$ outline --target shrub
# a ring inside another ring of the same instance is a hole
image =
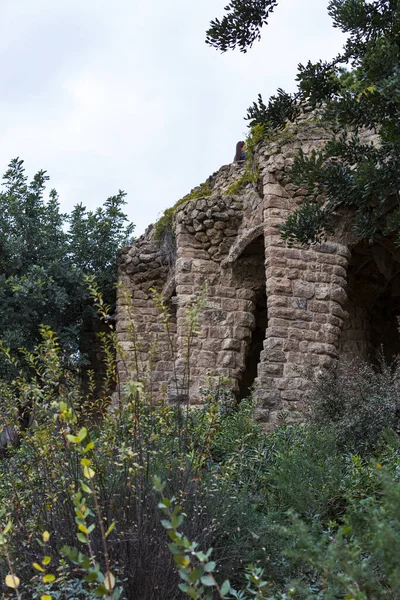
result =
[[[376,448],[380,437],[386,429],[400,430],[400,413],[399,409],[400,387],[400,364],[397,358],[393,365],[387,365],[382,359],[377,367],[357,359],[347,363],[340,363],[336,370],[321,373],[314,381],[310,388],[310,417],[313,422],[331,427],[337,439],[341,446],[364,452]]]
[[[232,402],[223,383],[205,393],[207,401],[202,409],[186,412],[186,408],[149,400],[141,381],[129,381],[122,407],[105,413],[103,420],[93,420],[86,407],[96,402],[89,396],[82,396],[78,377],[63,368],[56,338],[48,328],[42,328],[43,341],[33,353],[24,353],[34,374],[29,381],[22,376],[9,384],[3,383],[2,414],[7,414],[7,421],[20,435],[19,447],[8,449],[6,460],[0,461],[0,505],[4,507],[4,525],[11,523],[7,543],[7,553],[16,576],[21,580],[20,589],[30,597],[60,597],[64,593],[79,598],[101,596],[109,572],[116,581],[112,589],[113,599],[117,592],[128,598],[179,598],[177,573],[162,534],[157,499],[152,482],[155,474],[164,478],[167,492],[181,503],[187,517],[187,532],[203,543],[210,543],[223,526],[223,516],[229,509],[231,500],[225,484],[221,486],[219,461],[234,454],[232,439],[239,440],[243,432],[252,430],[251,411],[244,403],[236,418],[230,407]],[[31,411],[31,426],[24,432],[20,427],[18,411],[12,411],[16,396]],[[10,570],[6,560],[0,566],[2,583]],[[44,551],[42,532],[51,533]],[[224,553],[230,561],[228,548]],[[100,403],[106,406],[106,396]]]

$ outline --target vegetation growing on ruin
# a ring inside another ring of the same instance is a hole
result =
[[[383,366],[379,372],[358,362],[310,382],[309,417],[306,425],[282,425],[267,437],[253,420],[254,402],[249,398],[238,406],[222,379],[203,391],[204,407],[194,411],[164,403],[162,396],[153,397],[146,373],[138,371],[124,386],[118,405],[100,421],[90,417],[90,407],[95,401],[90,392],[83,397],[74,374],[63,367],[56,337],[48,328],[41,328],[42,341],[34,352],[24,355],[37,374],[30,380],[1,381],[1,412],[3,428],[14,427],[20,443],[5,450],[0,465],[0,585],[2,599],[10,598],[43,600],[96,598],[152,600],[157,589],[157,600],[233,598],[271,600],[294,598],[348,598],[395,597],[400,579],[399,518],[399,366]],[[21,431],[14,400],[16,393],[22,396],[36,416],[29,430]],[[188,309],[195,337],[202,307]],[[168,313],[159,297],[154,298],[160,310],[160,323],[168,327]],[[103,317],[108,313],[94,286],[91,291]],[[111,401],[106,395],[103,406]]]
[[[244,174],[229,186],[225,193],[227,195],[232,195],[239,194],[247,184],[255,184],[259,178],[259,174],[257,166],[255,164],[255,154],[254,156],[255,147],[259,142],[263,140],[265,133],[265,129],[263,125],[254,125],[246,139],[246,160]]]
[[[260,95],[248,110],[247,117],[251,126],[258,124],[264,125],[267,134],[273,129],[280,130],[288,122],[294,122],[300,115],[317,109],[322,111],[325,123],[331,131],[332,139],[319,151],[307,156],[300,154],[296,158],[292,174],[294,183],[308,187],[309,198],[291,214],[281,232],[285,240],[306,244],[320,240],[326,230],[334,227],[336,210],[343,206],[349,209],[354,228],[363,239],[370,240],[395,233],[398,237],[400,219],[397,198],[400,187],[399,148],[400,141],[399,62],[400,57],[399,32],[400,13],[397,0],[330,0],[328,10],[335,26],[347,34],[347,40],[342,53],[330,61],[321,61],[299,66],[297,91],[293,95],[280,90],[265,103]],[[214,19],[207,34],[207,42],[223,52],[236,47],[245,52],[260,36],[260,32],[278,3],[274,0],[250,3],[239,0],[227,4],[222,20]],[[379,135],[380,144],[374,146],[367,140],[362,139],[361,134],[365,129]]]
[[[158,220],[155,225],[155,239],[160,240],[166,231],[172,231],[173,227],[173,219],[176,212],[184,203],[190,200],[207,197],[211,195],[212,191],[208,180],[195,188],[191,192],[182,198],[172,207],[165,210],[163,214]]]
[[[112,400],[107,381],[117,380],[114,347],[117,338],[112,327],[102,338],[108,373],[99,399],[92,380],[83,393],[78,373],[66,366],[60,340],[47,324],[35,330],[36,339],[18,353],[1,341],[0,353],[15,375],[11,378],[0,374],[0,594],[2,599],[33,600],[172,600],[195,599],[320,600],[397,598],[400,585],[400,360],[371,367],[358,360],[311,379],[303,400],[309,410],[304,424],[288,424],[283,414],[279,428],[267,436],[253,418],[255,403],[251,397],[237,404],[225,380],[213,380],[203,392],[203,407],[189,411],[189,403],[171,405],[149,385],[149,374],[136,360],[136,373],[122,384]],[[345,57],[359,61],[364,87],[335,88],[336,64],[309,65],[302,70],[301,93],[310,105],[327,104],[326,115],[339,126],[376,127],[383,141],[381,148],[366,147],[357,137],[335,140],[320,156],[300,157],[293,172],[316,192],[325,187],[333,208],[336,194],[347,192],[343,201],[353,207],[371,239],[381,231],[388,194],[398,190],[398,75],[393,66],[398,59],[398,1],[331,0],[329,9],[336,22],[351,34]],[[62,301],[52,269],[43,268],[9,274],[6,268],[21,266],[21,258],[37,251],[47,262],[53,249],[57,260],[66,260],[55,194],[47,206],[42,195],[44,174],[38,175],[30,187],[19,176],[17,163],[8,195],[3,197],[1,256],[6,274],[0,282],[8,293],[3,306],[18,315],[13,303],[21,298],[47,307],[40,318],[51,316],[52,303]],[[237,45],[243,50],[254,42],[277,0],[232,1],[225,10],[233,17],[214,23],[210,38],[223,49]],[[114,217],[122,218],[118,196],[98,218],[78,207],[75,216],[77,255],[93,258],[91,242],[109,234]],[[259,102],[252,113],[262,126],[256,131],[267,137],[296,112],[297,106],[288,95],[281,94],[269,107]],[[317,202],[310,203],[285,232],[287,240],[310,241],[326,226]],[[190,302],[185,318],[188,354],[186,367],[190,370],[190,341],[195,343],[204,304],[201,297]],[[92,279],[88,279],[91,301],[104,321],[110,323],[109,308]],[[159,327],[171,328],[170,314],[160,294],[154,296],[159,312]],[[128,342],[135,351],[152,340],[141,340],[133,321]],[[210,195],[205,183],[179,202]],[[14,205],[9,200],[25,199],[21,208],[9,217]],[[386,229],[398,230],[399,214]],[[352,206],[352,193],[360,209]],[[116,348],[124,361],[123,347]],[[34,238],[35,226],[42,234]],[[71,289],[77,284],[71,274]]]

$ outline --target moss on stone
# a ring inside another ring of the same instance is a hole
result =
[[[259,171],[254,165],[254,158],[255,146],[265,138],[265,127],[262,125],[256,125],[251,130],[246,140],[246,163],[245,170],[242,176],[229,186],[224,194],[227,195],[234,195],[239,194],[246,185],[250,183],[256,183],[259,177]]]
[[[229,186],[223,195],[236,195],[240,193],[244,187],[248,184],[257,182],[259,175],[258,169],[247,170],[247,167],[244,174],[236,181]]]
[[[210,196],[212,192],[212,188],[211,188],[208,180],[195,188],[188,194],[176,202],[175,205],[165,210],[163,214],[155,224],[155,228],[154,235],[156,240],[160,240],[166,231],[172,231],[173,227],[173,221],[174,215],[178,208],[186,202],[191,200]]]

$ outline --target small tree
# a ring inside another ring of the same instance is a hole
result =
[[[46,201],[45,196],[46,185],[49,179],[45,171],[39,171],[29,184],[25,173],[23,161],[17,158],[12,160],[4,177],[4,188],[0,195],[0,309],[2,316],[0,324],[0,339],[14,351],[23,347],[31,351],[39,341],[39,325],[43,323],[52,327],[59,337],[66,357],[78,357],[82,327],[86,317],[91,313],[91,302],[84,283],[84,275],[95,275],[107,302],[111,304],[115,301],[114,285],[116,278],[115,258],[118,248],[129,242],[133,229],[122,210],[125,200],[125,193],[121,192],[105,201],[104,206],[94,211],[89,211],[81,204],[75,207],[70,216],[60,212],[57,192],[52,188]],[[2,364],[0,370],[5,375],[6,367]]]

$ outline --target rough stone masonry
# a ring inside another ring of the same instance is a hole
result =
[[[310,247],[289,246],[280,238],[279,227],[291,211],[303,201],[307,191],[289,182],[288,171],[299,148],[306,154],[325,143],[329,135],[318,123],[306,120],[290,126],[272,142],[260,142],[255,149],[252,167],[258,171],[258,182],[246,184],[236,195],[229,195],[229,187],[243,176],[245,164],[226,165],[208,179],[207,186],[212,195],[183,202],[176,210],[171,233],[160,240],[155,239],[153,225],[131,246],[120,250],[118,261],[120,290],[117,308],[117,332],[120,345],[119,368],[121,380],[138,377],[138,365],[147,375],[147,383],[156,394],[164,394],[172,401],[186,399],[193,405],[201,401],[200,387],[208,385],[210,378],[224,376],[239,399],[254,391],[258,399],[256,418],[264,423],[266,429],[272,428],[283,414],[290,419],[299,417],[308,383],[305,373],[332,366],[342,354],[370,356],[383,344],[388,357],[399,351],[396,319],[400,311],[399,251],[388,239],[384,245],[367,246],[347,230],[345,217],[338,215],[338,231],[334,238]],[[197,335],[193,339],[188,357],[188,309],[202,293],[204,298]],[[170,315],[167,329],[154,300],[154,289],[159,290]]]

